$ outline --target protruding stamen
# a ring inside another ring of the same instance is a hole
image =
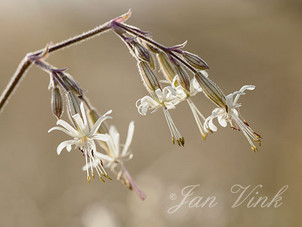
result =
[[[105,183],[105,180],[101,177],[99,177],[100,180]]]
[[[169,128],[172,140],[172,143],[175,144],[175,140],[179,146],[184,146],[184,139],[179,132],[174,123],[172,119],[170,114],[169,114],[168,110],[163,107],[164,116],[165,116],[168,127]]]
[[[90,176],[87,176],[87,182],[90,184],[91,179]]]
[[[254,152],[258,152],[258,148],[255,146],[251,146],[251,147]]]

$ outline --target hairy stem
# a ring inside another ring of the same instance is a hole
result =
[[[44,52],[44,48],[33,53],[27,54],[21,62],[18,67],[8,84],[4,90],[0,97],[0,112],[2,111],[4,106],[7,102],[10,97],[13,93],[17,86],[21,81],[21,79],[25,76],[27,69],[31,66],[32,62],[30,59],[30,56],[36,56],[40,55]],[[60,50],[66,47],[70,47],[71,45],[79,43],[83,41],[85,41],[90,38],[92,38],[110,29],[111,29],[111,21],[109,21],[104,24],[97,27],[82,34],[66,40],[53,45],[48,48],[48,52],[49,54],[56,51]]]

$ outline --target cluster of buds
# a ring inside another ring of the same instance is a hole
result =
[[[170,132],[173,144],[177,143],[180,146],[184,146],[185,140],[175,125],[169,112],[170,109],[175,109],[177,104],[186,101],[189,105],[203,140],[205,140],[209,132],[213,132],[217,130],[216,126],[212,122],[216,117],[223,128],[229,123],[232,128],[242,132],[250,144],[253,151],[258,151],[253,142],[258,142],[261,147],[261,136],[252,130],[245,120],[239,114],[238,109],[241,105],[237,103],[239,96],[245,94],[243,91],[247,89],[251,91],[255,87],[251,85],[246,85],[239,91],[226,96],[222,91],[208,76],[209,65],[197,55],[183,50],[187,42],[183,44],[167,47],[155,41],[150,37],[150,33],[124,23],[129,16],[129,14],[112,21],[111,26],[114,31],[128,47],[131,54],[137,61],[138,69],[143,83],[150,96],[146,96],[138,100],[136,104],[138,111],[141,115],[146,115],[150,109],[152,113],[162,108]],[[206,118],[199,110],[190,98],[201,92],[218,107],[214,109],[211,115]],[[237,97],[233,100],[234,94]]]

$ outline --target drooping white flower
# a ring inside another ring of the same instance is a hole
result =
[[[111,117],[106,115],[111,114],[111,110],[107,112],[97,120],[95,124],[90,128],[88,123],[83,101],[80,105],[81,114],[78,113],[72,116],[74,123],[75,127],[72,127],[70,124],[63,120],[58,120],[56,124],[61,126],[56,126],[52,128],[47,132],[50,132],[56,130],[62,131],[74,139],[64,141],[58,145],[57,150],[57,154],[60,155],[61,151],[65,148],[70,152],[73,145],[81,150],[85,158],[85,162],[88,163],[88,161],[95,161],[94,154],[96,151],[96,145],[94,140],[108,141],[108,135],[98,133],[98,130],[103,121]],[[101,161],[99,161],[95,168],[101,180],[104,180],[100,177],[103,176],[108,177],[107,173],[103,167]],[[91,178],[90,177],[89,171],[87,168],[87,181],[90,183]],[[94,173],[91,167],[91,174],[94,179]]]
[[[213,110],[211,115],[207,118],[204,125],[206,131],[217,131],[217,128],[213,122],[216,117],[218,121],[222,127],[226,127],[228,123],[232,128],[242,132],[247,139],[250,144],[253,151],[258,151],[257,147],[254,145],[253,141],[258,142],[261,147],[261,136],[252,130],[246,121],[242,118],[237,109],[242,106],[237,102],[240,96],[245,94],[244,91],[247,90],[254,90],[256,86],[252,85],[245,85],[238,91],[236,91],[226,96],[226,108],[222,108],[220,107]]]
[[[106,150],[107,154],[103,154],[95,151],[95,160],[87,164],[82,168],[84,171],[97,165],[98,165],[99,160],[103,160],[104,166],[110,169],[117,177],[117,179],[126,184],[130,189],[134,189],[140,198],[144,200],[146,197],[145,193],[138,187],[125,167],[124,163],[132,159],[133,155],[130,149],[130,144],[131,144],[134,132],[134,122],[132,121],[129,125],[127,138],[125,144],[121,147],[120,140],[120,135],[117,130],[115,126],[110,126],[109,131],[108,139],[106,142],[107,146]]]
[[[145,96],[137,101],[136,104],[137,109],[138,107],[138,112],[142,115],[146,115],[150,109],[151,113],[155,112],[162,107],[164,107],[167,109],[174,109],[177,104],[179,103],[179,99],[175,91],[171,86],[168,86],[163,88],[163,90],[159,89],[155,90],[155,99],[150,96]]]
[[[184,145],[184,139],[181,135],[176,127],[168,110],[170,109],[174,109],[177,104],[181,101],[179,97],[178,97],[174,88],[170,86],[166,86],[163,90],[159,89],[155,90],[154,95],[155,93],[154,98],[150,97],[151,96],[146,96],[136,102],[136,107],[138,108],[138,112],[142,115],[147,115],[145,114],[149,111],[147,110],[152,110],[151,114],[161,108],[162,109],[168,125],[172,139],[173,144],[175,144],[175,139],[180,147]]]

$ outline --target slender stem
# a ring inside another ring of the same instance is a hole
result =
[[[117,26],[138,37],[142,39],[156,47],[169,54],[179,61],[183,64],[190,70],[195,74],[197,73],[196,69],[182,59],[174,53],[173,52],[173,51],[159,43],[147,37],[133,29],[132,29],[124,24],[123,24],[116,22],[113,21],[112,24]]]
[[[21,81],[21,80],[25,75],[27,70],[31,65],[32,63],[29,57],[34,55],[37,56],[43,53],[45,49],[42,49],[26,55],[21,62],[18,67],[8,84],[3,92],[0,97],[0,113],[10,97],[13,93],[17,86]],[[97,27],[82,34],[58,43],[48,48],[48,53],[51,53],[62,49],[66,47],[69,47],[74,44],[79,43],[93,37],[95,37],[108,30],[111,29],[111,21],[109,21],[104,24]]]

